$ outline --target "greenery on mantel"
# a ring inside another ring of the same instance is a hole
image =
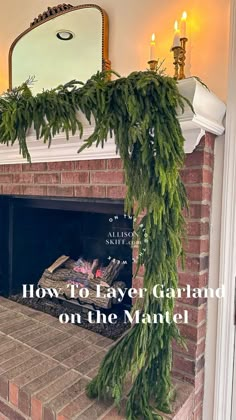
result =
[[[181,239],[184,232],[183,208],[186,207],[186,195],[179,173],[184,161],[184,141],[176,112],[177,107],[184,108],[184,99],[179,93],[176,81],[169,77],[149,71],[132,73],[128,77],[109,82],[106,73],[99,73],[82,86],[73,81],[56,89],[44,92],[33,97],[27,84],[6,94],[0,100],[0,143],[11,144],[19,140],[20,150],[24,157],[30,158],[27,146],[27,130],[33,125],[36,131],[36,136],[50,142],[59,131],[64,130],[69,139],[70,130],[73,134],[78,130],[82,133],[83,129],[77,111],[82,111],[89,121],[94,117],[95,123],[94,132],[85,142],[81,150],[94,144],[104,146],[109,133],[114,133],[115,142],[123,162],[128,190],[126,198],[126,212],[131,213],[135,208],[135,215],[140,221],[135,228],[139,237],[141,251],[138,260],[138,267],[145,265],[144,286],[148,290],[143,300],[137,302],[133,310],[141,310],[143,314],[170,313],[171,319],[174,311],[174,298],[155,298],[152,292],[154,285],[162,285],[166,288],[177,288],[177,261],[183,253]],[[127,420],[145,419],[152,420],[161,418],[155,408],[170,413],[173,393],[171,381],[172,347],[172,339],[183,342],[175,322],[159,324],[138,323],[132,326],[107,353],[96,376],[87,387],[88,396],[101,398],[111,396],[118,405],[121,400],[126,378],[130,373],[132,378],[132,387],[127,398],[126,415]]]

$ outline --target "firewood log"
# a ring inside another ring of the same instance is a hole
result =
[[[110,263],[106,268],[103,274],[103,278],[110,286],[112,283],[117,277],[120,271],[123,267],[123,265],[120,260],[113,259]]]
[[[95,291],[91,289],[89,291],[89,296],[85,298],[79,296],[79,289],[75,288],[75,299],[73,298],[71,299],[70,290],[71,289],[67,287],[67,283],[63,281],[53,281],[43,276],[40,280],[40,287],[47,288],[54,288],[58,290],[59,291],[60,289],[60,295],[66,297],[66,298],[71,300],[75,300],[76,299],[79,303],[84,304],[89,304],[93,305],[98,308],[102,308],[107,309],[111,307],[112,303],[112,299],[105,296],[97,297],[97,295]]]
[[[63,255],[61,256],[49,267],[48,266],[48,271],[51,273],[53,273],[56,269],[60,267],[68,260],[69,260],[70,257],[68,256]]]

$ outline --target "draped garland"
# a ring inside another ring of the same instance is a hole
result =
[[[52,90],[33,96],[27,83],[0,98],[0,142],[9,145],[19,141],[20,153],[30,161],[30,156],[27,146],[27,130],[34,125],[37,138],[42,138],[50,144],[53,137],[60,131],[65,131],[67,138],[79,130],[82,137],[83,128],[77,111],[81,111],[89,121],[94,117],[95,125],[93,133],[85,142],[79,151],[94,144],[104,146],[109,134],[113,134],[117,148],[123,162],[127,188],[125,207],[126,212],[131,214],[135,208],[135,216],[141,221],[135,228],[139,238],[140,250],[146,249],[145,253],[141,252],[138,259],[138,269],[144,264],[145,270],[143,286],[147,291],[142,301],[137,302],[132,311],[139,309],[144,314],[169,313],[172,320],[174,308],[174,298],[155,298],[152,291],[155,285],[163,286],[164,290],[168,288],[176,289],[178,280],[177,269],[177,261],[183,253],[181,239],[184,233],[183,209],[186,205],[186,196],[179,172],[183,165],[184,157],[184,141],[177,115],[177,108],[184,108],[184,99],[179,93],[176,81],[169,77],[149,71],[131,73],[128,77],[109,82],[106,73],[98,73],[80,87],[76,80]],[[161,418],[155,408],[170,413],[173,394],[171,379],[172,353],[172,340],[182,341],[177,325],[173,322],[160,324],[139,323],[132,326],[114,345],[107,353],[96,376],[87,387],[88,397],[112,397],[118,405],[122,399],[125,380],[130,373],[133,383],[126,402],[126,419],[131,420],[143,419],[156,420]],[[148,244],[144,232],[148,235]]]

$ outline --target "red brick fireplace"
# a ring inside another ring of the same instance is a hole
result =
[[[124,199],[126,191],[121,159],[110,159],[87,160],[75,161],[26,164],[14,164],[0,165],[0,195],[40,196],[49,197],[75,197],[119,199]],[[182,177],[186,187],[189,200],[189,213],[186,217],[187,221],[188,242],[186,246],[186,263],[185,270],[179,269],[179,281],[181,286],[189,284],[193,287],[202,288],[208,285],[210,229],[211,201],[213,177],[214,155],[214,135],[206,134],[194,151],[186,156],[185,166],[182,172]],[[204,360],[207,318],[207,299],[182,299],[177,302],[177,312],[182,312],[187,309],[189,313],[189,324],[180,327],[188,346],[188,352],[174,344],[174,363],[173,372],[176,377],[193,384],[195,391],[193,399],[188,402],[193,405],[194,420],[201,419],[204,382]],[[133,281],[133,286],[137,288],[142,286],[142,269]]]

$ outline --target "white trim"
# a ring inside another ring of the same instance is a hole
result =
[[[218,324],[216,358],[215,393],[214,400],[214,420],[230,420],[231,414],[232,381],[233,369],[234,347],[234,297],[236,266],[236,74],[235,70],[236,66],[236,0],[231,0],[231,9],[230,44],[228,95],[226,129],[224,167],[223,181],[222,218],[220,261],[220,288],[224,283],[225,289],[225,298],[219,301],[218,310]]]
[[[235,334],[234,351],[234,366],[233,377],[233,381],[232,385],[233,387],[232,398],[231,403],[232,401],[232,413],[231,415],[232,419],[235,419],[236,415],[236,355],[235,351],[236,347],[236,334]]]
[[[83,139],[76,135],[70,137],[69,141],[67,141],[63,133],[54,137],[51,144],[50,148],[40,140],[36,140],[34,135],[27,136],[27,141],[32,163],[45,162],[51,162],[85,160],[115,158],[119,158],[119,156],[116,152],[115,144],[113,139],[109,138],[104,148],[94,146],[94,144],[89,148],[78,154],[78,150],[83,143],[83,140],[89,137],[93,130],[92,128],[85,128]],[[0,146],[0,164],[9,164],[26,163],[26,159],[23,159],[19,153],[19,144],[11,146]]]
[[[178,116],[185,141],[185,153],[191,153],[195,148],[206,131],[218,135],[222,134],[224,130],[223,120],[225,115],[226,108],[224,103],[194,78],[189,78],[179,82],[178,86],[180,93],[192,103],[195,113],[187,104],[183,113],[178,109]],[[89,126],[88,121],[80,114],[80,118],[85,128],[82,139],[77,135],[71,136],[69,141],[66,140],[65,136],[62,132],[54,138],[50,148],[40,140],[36,141],[34,130],[29,130],[29,134],[27,140],[32,162],[45,162],[62,161],[118,158],[119,156],[116,152],[116,148],[114,138],[109,138],[105,148],[103,149],[94,145],[90,148],[85,150],[80,154],[77,153],[83,141],[92,134],[94,125]],[[0,164],[14,164],[27,162],[19,154],[19,147],[17,142],[12,146],[0,145]]]
[[[213,179],[212,200],[212,205],[210,221],[210,239],[209,262],[209,275],[208,286],[216,290],[219,286],[220,246],[221,232],[221,221],[222,211],[220,203],[221,203],[223,181],[222,176],[224,165],[224,135],[223,137],[218,138],[215,144],[214,155],[215,155]],[[207,305],[207,328],[205,354],[205,364],[204,387],[206,391],[204,394],[203,409],[203,420],[213,420],[214,404],[214,392],[215,380],[216,358],[217,326],[218,300],[217,298],[215,299],[209,299]],[[212,390],[212,392],[208,392],[207,390]]]

